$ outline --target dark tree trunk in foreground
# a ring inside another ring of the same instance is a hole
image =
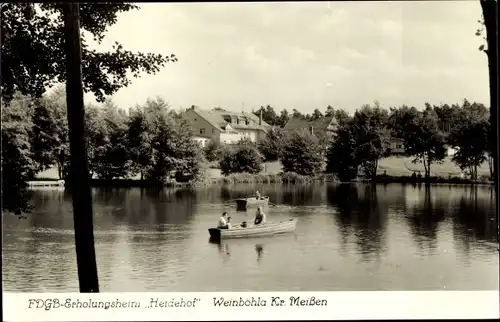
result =
[[[75,241],[80,292],[99,292],[97,269],[94,242],[92,201],[86,149],[84,135],[84,109],[81,60],[81,45],[79,7],[78,3],[66,3],[64,9],[65,45],[67,74],[66,84],[70,154],[71,167],[70,172],[70,184],[73,206]]]
[[[499,190],[498,186],[499,182],[499,156],[498,137],[499,131],[498,94],[499,90],[498,83],[498,13],[498,0],[480,0],[485,25],[487,40],[487,52],[489,71],[490,95],[491,136],[495,143],[493,146],[493,156],[494,160],[493,175],[495,186],[496,219],[497,233],[497,240],[499,240],[499,222],[498,218],[500,209],[499,208]]]

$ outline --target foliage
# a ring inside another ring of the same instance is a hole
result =
[[[415,107],[411,107],[404,105],[399,108],[390,108],[390,113],[387,122],[388,127],[391,131],[391,135],[397,138],[404,139],[408,129],[408,127],[413,125],[418,117],[418,111]]]
[[[41,165],[39,170],[45,170],[55,164],[57,165],[59,179],[66,178],[69,170],[69,142],[67,120],[66,97],[64,87],[55,87],[52,92],[46,95],[37,101],[34,109],[33,124],[32,148],[35,160]]]
[[[285,134],[281,128],[273,127],[267,133],[265,137],[259,144],[259,150],[263,155],[267,161],[275,161],[280,159],[283,153],[283,150],[287,140],[287,138]]]
[[[356,143],[357,137],[352,124],[346,124],[338,129],[336,137],[329,149],[327,155],[327,163],[326,172],[335,174],[341,181],[349,181],[355,179],[358,174],[359,162],[357,158],[356,151],[357,144]]]
[[[92,142],[92,169],[99,179],[111,180],[118,178],[126,178],[128,174],[129,156],[127,137],[128,128],[126,123],[127,117],[124,111],[119,109],[110,99],[105,101],[104,106],[97,111],[94,115],[100,118],[88,128],[96,132],[89,135],[96,140]]]
[[[488,111],[484,105],[475,103],[471,104],[465,99],[463,105],[460,111],[461,113],[460,117],[461,121],[450,135],[449,140],[450,144],[457,150],[452,159],[462,170],[466,170],[470,175],[473,180],[477,180],[477,169],[487,158],[487,156],[490,132],[489,115]]]
[[[267,107],[261,106],[257,111],[253,112],[253,114],[258,117],[262,116],[263,121],[271,125],[272,126],[277,125],[278,121],[278,117],[274,109],[274,108],[269,105],[265,106]]]
[[[199,162],[201,158],[201,152],[198,145],[193,139],[193,135],[187,121],[179,118],[169,109],[168,104],[162,99],[158,98],[155,100],[148,99],[142,108],[146,117],[147,127],[146,133],[147,140],[142,140],[146,144],[138,150],[146,151],[150,151],[149,159],[145,159],[144,174],[146,180],[160,184],[166,183],[170,179],[174,177],[184,181],[195,180],[199,174]]]
[[[147,117],[142,106],[135,106],[129,110],[129,117],[127,121],[128,130],[127,131],[128,149],[130,161],[129,168],[131,175],[140,174],[141,180],[144,178],[144,172],[146,168],[150,163],[150,159],[152,152],[151,142],[152,138],[151,134],[148,130],[148,122]]]
[[[222,150],[222,154],[221,159],[219,163],[220,168],[223,175],[228,175],[232,173],[248,173],[255,174],[259,173],[262,169],[262,157],[257,148],[252,145],[246,144],[239,144],[231,149],[229,148]]]
[[[64,44],[64,26],[62,17],[63,3],[3,3],[1,7],[1,18],[2,82],[1,87],[3,99],[10,100],[16,91],[36,97],[41,97],[46,88],[65,81],[65,67]],[[111,95],[121,88],[131,84],[127,76],[130,72],[134,77],[138,77],[140,72],[157,73],[166,62],[178,60],[174,55],[167,56],[149,53],[134,53],[123,48],[121,44],[115,43],[111,52],[99,52],[90,48],[88,43],[89,37],[100,43],[103,39],[108,27],[116,24],[118,13],[139,9],[136,5],[117,3],[80,3],[80,18],[82,33],[83,84],[85,92],[93,92],[100,101],[104,101],[106,95]]]
[[[390,145],[390,134],[387,127],[388,115],[387,111],[383,109],[375,101],[375,106],[365,105],[360,108],[354,115],[352,123],[354,134],[356,138],[356,157],[365,174],[371,178],[375,178],[377,171],[379,159],[387,155]]]
[[[324,157],[322,148],[317,137],[306,130],[294,131],[288,137],[287,143],[283,150],[281,161],[285,172],[294,172],[301,175],[314,175],[321,172]]]
[[[19,214],[29,210],[30,206],[24,196],[27,185],[27,181],[32,178],[39,167],[33,159],[30,139],[33,128],[31,111],[33,102],[29,97],[16,95],[12,101],[6,105],[2,105],[2,124],[1,128],[2,140],[2,210],[12,211]]]
[[[432,108],[428,108],[424,111],[418,113],[418,117],[413,124],[408,127],[405,136],[405,148],[407,155],[415,157],[414,162],[421,161],[424,166],[425,176],[427,179],[430,175],[431,164],[436,163],[441,163],[447,154],[445,146],[445,137],[439,129],[438,118],[436,114]]]
[[[207,161],[211,162],[219,160],[221,156],[221,146],[219,142],[214,140],[210,140],[207,145],[203,148],[204,155]]]

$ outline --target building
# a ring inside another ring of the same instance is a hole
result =
[[[283,130],[289,132],[297,130],[306,130],[314,134],[320,133],[330,135],[328,136],[333,136],[338,126],[338,124],[334,116],[330,116],[326,117],[322,117],[318,119],[310,121],[300,117],[293,117],[287,122],[283,128]]]
[[[399,138],[391,137],[390,140],[390,154],[397,155],[399,155],[404,154],[405,150],[404,144],[404,140]]]
[[[210,140],[218,143],[225,144],[234,144],[243,139],[246,138],[256,143],[260,142],[265,136],[268,130],[272,127],[262,120],[262,114],[259,118],[253,114],[245,113],[237,113],[218,109],[216,110],[204,110],[194,106],[185,111],[185,117],[190,124],[194,133],[194,139],[199,142],[202,147],[206,146]]]

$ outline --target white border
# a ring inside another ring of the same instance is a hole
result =
[[[344,319],[348,320],[369,319],[500,319],[499,295],[498,291],[478,291],[472,292],[460,291],[410,292],[266,292],[244,293],[231,292],[223,293],[107,293],[91,294],[69,293],[3,293],[3,313],[4,321],[139,321],[145,320],[162,321],[203,320],[207,321],[250,320],[327,320]],[[139,301],[141,308],[64,308],[66,307],[44,309],[43,304],[53,304],[52,298],[62,302],[75,303],[102,302],[101,306],[119,301],[126,302]],[[261,303],[261,306],[220,307],[214,306],[214,297],[236,300],[254,299],[253,304]],[[313,298],[326,301],[315,302],[320,306],[290,306],[290,297]],[[174,299],[180,305],[194,305],[194,307],[181,307],[147,308],[152,298],[157,298],[169,305],[175,305]],[[286,306],[276,306],[271,303],[272,296],[283,299]],[[263,307],[263,299],[267,303]],[[32,304],[29,309],[30,299]],[[40,308],[35,308],[37,303]]]

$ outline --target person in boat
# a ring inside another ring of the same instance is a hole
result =
[[[223,213],[219,220],[217,228],[222,229],[229,229],[229,223],[230,219],[228,217],[227,212],[223,212]]]
[[[254,221],[254,225],[260,225],[265,224],[266,220],[266,216],[264,212],[263,211],[261,206],[260,205],[257,209],[256,216]]]
[[[256,199],[259,200],[261,199],[261,196],[259,191],[256,191],[255,196],[256,194]]]

